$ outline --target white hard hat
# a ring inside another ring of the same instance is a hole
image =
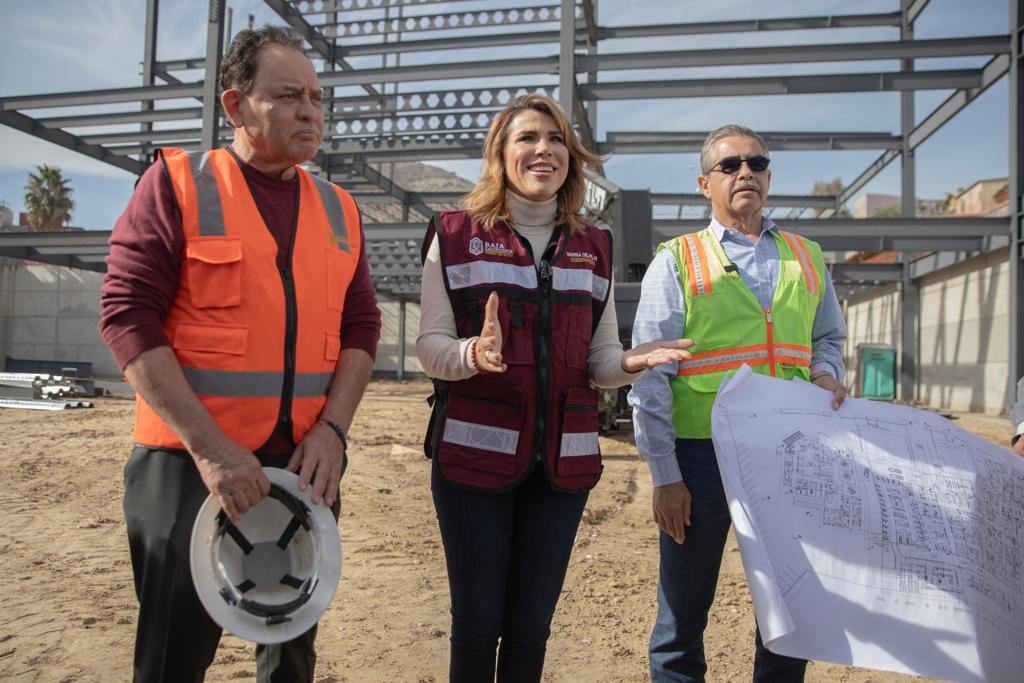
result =
[[[263,468],[271,483],[270,495],[241,516],[238,528],[229,521],[213,495],[209,496],[199,511],[193,530],[190,547],[192,577],[198,596],[211,618],[230,633],[258,644],[281,643],[297,637],[312,627],[327,608],[337,588],[341,571],[341,547],[336,521],[327,505],[311,503],[311,486],[300,492],[297,474],[278,468]]]

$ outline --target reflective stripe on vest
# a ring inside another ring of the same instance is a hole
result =
[[[310,174],[319,195],[330,224],[332,232],[339,249],[347,253],[351,253],[348,236],[347,227],[344,215],[344,211],[334,185],[330,182],[316,175]]]
[[[199,224],[199,235],[204,236],[224,236],[226,233],[220,196],[213,170],[210,153],[205,152],[201,154],[189,154],[188,159],[197,195],[197,205]]]
[[[779,233],[787,242],[800,263],[807,289],[816,295],[818,294],[818,276],[809,256],[805,244],[800,236],[785,231],[779,230]]]
[[[709,275],[708,261],[702,243],[693,235],[682,235],[680,239],[684,245],[687,269],[691,288],[691,292],[693,296],[710,293],[713,287]]]
[[[475,261],[446,267],[446,272],[450,288],[454,290],[479,286],[483,284],[507,284],[532,289],[537,288],[537,273],[535,268],[531,266],[519,266],[489,261]]]
[[[604,301],[607,297],[609,286],[609,281],[587,269],[552,267],[552,288],[557,291],[586,291],[599,301]]]
[[[509,429],[474,423],[448,418],[445,423],[445,427],[442,440],[450,443],[510,455],[515,455],[518,444],[519,432]]]
[[[580,433],[563,433],[561,438],[560,457],[578,457],[592,455],[599,453],[599,440],[597,432],[582,432]]]
[[[763,344],[692,354],[691,359],[680,362],[677,376],[690,376],[705,373],[736,369],[745,364],[753,366],[769,363],[769,345]],[[813,351],[807,347],[785,344],[773,344],[774,358],[780,362],[809,367]]]
[[[197,395],[247,398],[258,397],[275,397],[281,394],[284,378],[284,372],[248,372],[217,370],[183,367],[183,373]],[[304,398],[326,395],[334,373],[295,373],[293,397]]]

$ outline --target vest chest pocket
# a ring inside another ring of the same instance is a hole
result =
[[[571,368],[585,370],[587,366],[587,362],[592,339],[593,309],[589,306],[572,306],[562,318],[566,321],[567,326],[557,343],[562,349],[563,357],[567,366]]]
[[[240,237],[221,237],[198,237],[188,239],[186,245],[186,277],[191,303],[198,308],[225,308],[241,304],[242,276],[242,242]]]
[[[533,307],[516,300],[502,299],[499,305],[499,323],[502,329],[502,355],[503,361],[509,364],[524,365],[532,364],[535,358],[534,349],[534,337],[537,332],[534,328],[535,317]],[[481,315],[483,311],[484,301],[481,305]]]
[[[566,476],[593,474],[601,471],[599,440],[598,397],[597,391],[588,387],[573,387],[568,390],[563,407],[563,417],[559,452],[555,469],[559,475]]]

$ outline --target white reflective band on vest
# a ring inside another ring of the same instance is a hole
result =
[[[448,418],[445,423],[444,433],[442,440],[449,443],[511,455],[515,454],[520,433],[513,430],[466,422],[459,420]]]
[[[537,272],[533,266],[517,266],[510,264],[479,260],[446,267],[449,287],[453,290],[482,285],[501,284],[508,284],[530,289],[537,289]]]
[[[808,351],[785,348],[779,348],[777,347],[774,352],[776,356],[787,356],[799,358],[810,362],[812,359],[812,353]]]
[[[599,441],[597,432],[589,432],[585,433],[563,433],[561,441],[560,457],[575,457],[580,456],[595,455],[599,453]]]
[[[609,281],[601,276],[594,275],[592,271],[585,269],[552,267],[552,289],[560,291],[586,291],[599,301],[604,301],[608,293]]]
[[[767,349],[761,349],[713,356],[709,357],[690,359],[679,363],[679,369],[692,369],[726,363],[766,359],[767,361],[768,355]]]
[[[706,294],[705,279],[705,274],[703,268],[704,265],[699,256],[695,240],[699,239],[691,235],[684,235],[684,241],[691,257],[696,285],[699,294]]]

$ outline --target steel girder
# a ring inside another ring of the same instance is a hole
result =
[[[890,251],[905,252],[950,251],[977,252],[983,249],[990,237],[1006,235],[1006,220],[996,218],[900,218],[870,219],[802,218],[782,222],[784,228],[813,239],[827,251]],[[661,219],[652,221],[654,230],[665,239],[701,230],[708,225],[707,219]]]
[[[771,151],[822,150],[899,149],[902,143],[900,136],[887,133],[867,132],[760,132]],[[699,152],[707,135],[704,131],[692,132],[606,132],[606,141],[597,145],[600,154],[621,153],[631,154],[680,152],[687,153]]]
[[[148,164],[135,160],[119,156],[104,147],[86,142],[80,138],[62,130],[48,128],[30,117],[15,111],[0,111],[0,124],[6,125],[12,128],[112,165],[140,176]]]

